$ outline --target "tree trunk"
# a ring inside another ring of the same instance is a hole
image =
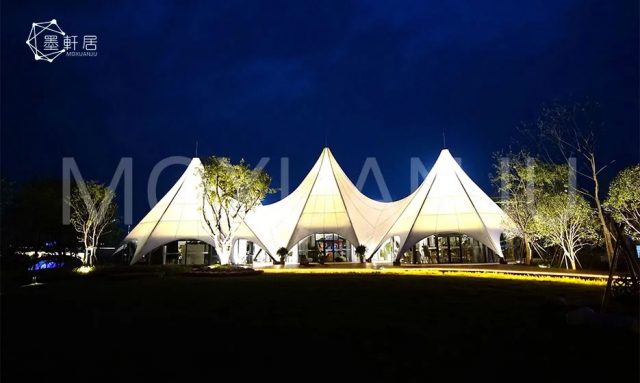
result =
[[[532,260],[532,251],[530,243],[530,241],[527,235],[523,235],[523,241],[525,253],[525,263],[526,265],[530,265]]]
[[[95,266],[97,259],[97,252],[98,246],[92,246],[91,256],[90,261],[90,266]]]
[[[596,207],[596,209],[602,230],[608,261],[610,266],[613,259],[614,253],[614,249],[612,241],[611,234],[607,225],[606,221],[600,201],[599,196],[599,184],[597,176],[597,172],[595,159],[592,155],[590,160],[593,180],[594,182],[594,200]]]
[[[90,247],[87,240],[85,238],[84,243],[84,247],[85,249],[83,263],[84,265],[88,265],[89,261],[89,257]]]
[[[571,269],[574,270],[576,270],[575,253],[570,252],[568,255],[571,265]]]
[[[603,236],[609,264],[610,266],[613,259],[614,252],[614,248],[610,232],[605,219],[600,202],[597,198],[596,200],[596,208],[601,227],[602,227]]]
[[[216,251],[219,257],[221,265],[222,264],[232,264],[233,260],[231,256],[231,249],[227,246],[216,246]]]
[[[88,266],[92,266],[93,262],[93,260],[94,246],[89,246],[86,248],[85,261],[85,265]]]

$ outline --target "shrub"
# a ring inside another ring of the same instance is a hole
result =
[[[364,257],[367,250],[366,246],[362,245],[358,245],[355,249],[355,251],[359,259],[360,263],[364,263]]]
[[[278,249],[276,253],[280,258],[280,262],[283,266],[284,265],[286,261],[286,257],[287,257],[289,253],[288,250],[284,247],[282,247]]]

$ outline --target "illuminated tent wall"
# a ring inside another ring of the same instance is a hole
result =
[[[465,173],[452,156],[448,150],[444,149],[440,154],[435,164],[423,182],[417,190],[405,199],[409,200],[405,209],[401,212],[386,238],[397,235],[400,239],[399,257],[417,242],[428,236],[436,234],[466,234],[481,242],[502,258],[503,256],[500,245],[500,236],[503,231],[503,225],[504,213],[499,206],[478,187]]]
[[[187,168],[178,181],[127,236],[124,241],[125,244],[135,244],[135,250],[130,264],[136,263],[145,254],[163,245],[179,240],[198,240],[214,246],[213,239],[210,234],[203,218],[202,208],[201,175],[202,164],[199,158],[193,158]]]
[[[246,219],[246,226],[236,237],[252,240],[259,239],[266,251],[273,255],[281,246],[290,249],[307,236],[318,233],[335,233],[345,238],[355,246],[362,244],[371,249],[375,248],[391,227],[398,213],[407,201],[401,201],[389,203],[378,202],[365,196],[354,186],[338,164],[329,149],[325,148],[309,173],[296,190],[282,200],[272,204],[257,207]]]
[[[281,246],[290,250],[299,242],[311,234],[332,233],[340,235],[355,246],[362,244],[369,249],[368,256],[376,252],[385,241],[394,237],[399,238],[400,247],[399,256],[425,237],[436,234],[465,234],[474,238],[502,257],[499,239],[502,232],[503,212],[464,172],[446,149],[441,152],[434,166],[418,189],[404,199],[387,203],[373,200],[360,193],[339,166],[329,149],[325,148],[311,170],[296,190],[282,200],[269,205],[260,205],[250,212],[234,237],[235,241],[242,239],[252,241],[273,257]],[[200,159],[194,158],[180,179],[132,231],[125,239],[124,244],[134,243],[136,247],[131,263],[137,262],[142,256],[158,247],[177,240],[198,240],[215,246],[203,217],[200,170],[202,166]],[[211,214],[211,210],[204,210],[205,214]]]

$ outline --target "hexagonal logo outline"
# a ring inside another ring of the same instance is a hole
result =
[[[46,31],[57,34],[58,35],[65,36],[65,32],[60,27],[57,23],[56,19],[52,19],[51,21],[47,22],[32,23],[32,26],[26,43],[34,55],[34,59],[37,61],[43,60],[50,63],[60,55],[65,52],[64,48],[47,53],[43,53],[38,46],[38,40],[40,35]]]

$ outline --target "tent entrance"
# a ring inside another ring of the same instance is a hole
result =
[[[307,258],[311,262],[353,262],[353,251],[351,242],[339,235],[334,233],[317,233],[309,236],[300,241],[297,245],[297,253],[299,259]]]
[[[407,251],[406,250],[400,259],[401,263],[414,264],[454,264],[477,263],[489,263],[498,262],[499,257],[489,248],[482,243],[470,236],[462,234],[453,233],[449,234],[431,235],[417,242]]]
[[[219,259],[213,247],[201,241],[193,240],[177,240],[161,246],[142,256],[137,263],[143,264],[162,265],[207,265],[215,263],[219,263]]]

